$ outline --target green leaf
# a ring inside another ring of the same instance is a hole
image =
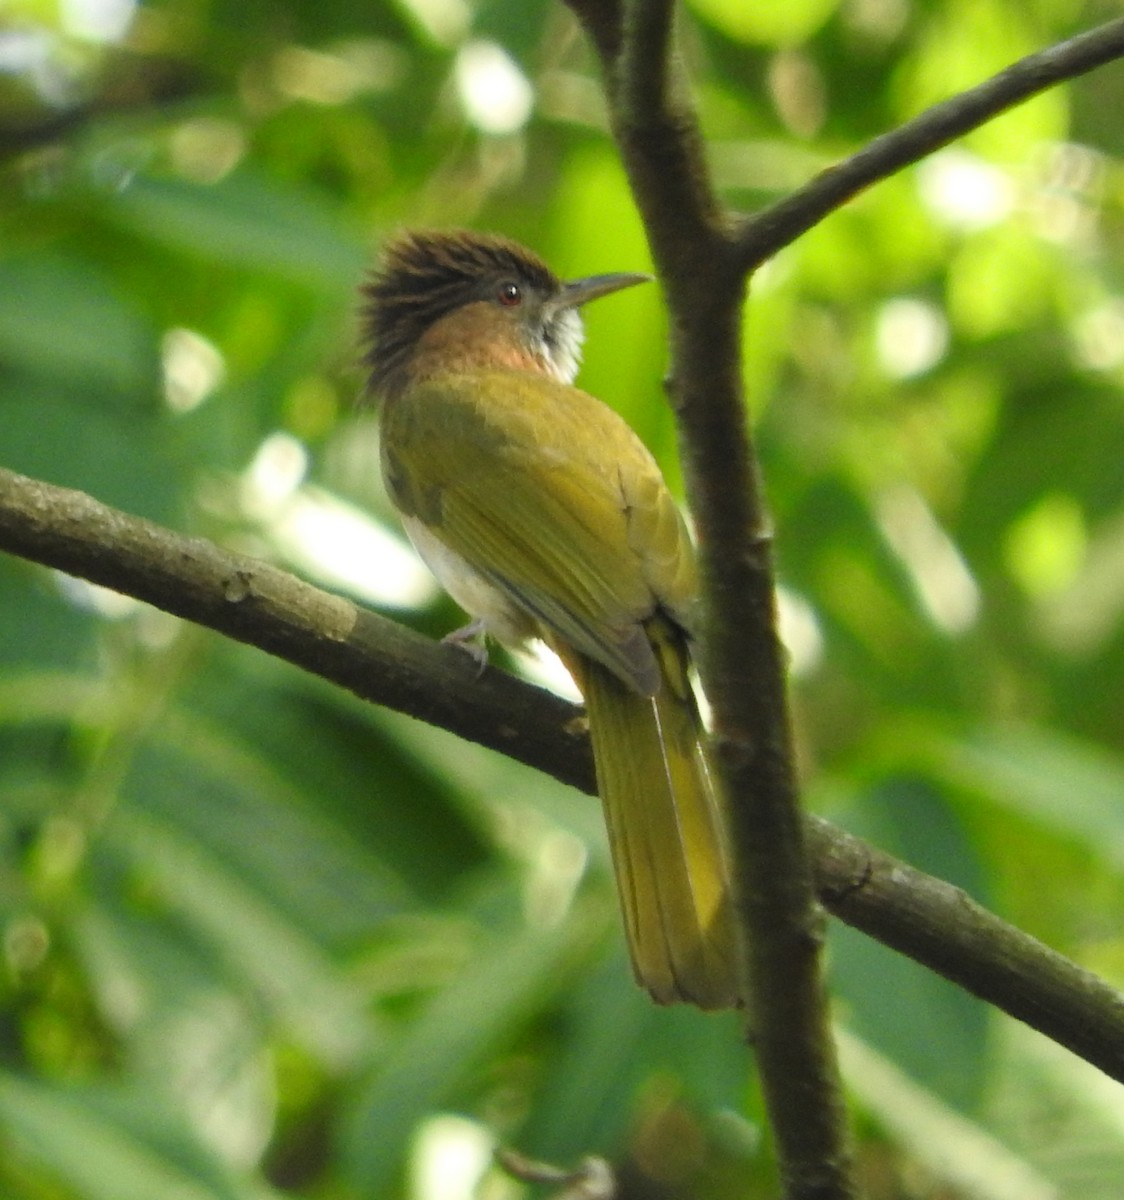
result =
[[[331,819],[279,769],[283,762],[258,755],[254,746],[181,710],[168,712],[157,733],[135,756],[123,789],[138,810],[176,830],[259,891],[270,904],[321,941],[352,941],[379,921],[417,903],[414,894],[396,868],[394,860],[377,842],[365,847]]]
[[[137,177],[111,201],[107,211],[128,229],[196,257],[202,256],[225,266],[277,275],[297,283],[335,292],[355,287],[366,258],[361,240],[324,198],[245,168],[214,185],[200,185],[172,178]]]
[[[112,506],[166,524],[177,524],[186,486],[192,474],[170,454],[170,430],[158,411],[153,411],[146,396],[143,408],[123,411],[114,403],[105,403],[96,391],[63,390],[44,380],[0,374],[0,445],[4,466],[34,478],[83,491]]]
[[[742,1045],[741,1018],[738,1014],[704,1014],[687,1007],[661,1008],[633,982],[621,932],[613,930],[612,950],[573,992],[562,1009],[557,1036],[531,1119],[518,1136],[520,1149],[552,1162],[575,1162],[590,1152],[618,1158],[648,1089],[654,1086],[705,1113],[742,1108],[748,1088],[751,1056]]]
[[[825,23],[838,7],[839,0],[788,0],[784,2],[742,3],[737,0],[691,0],[691,7],[723,33],[737,41],[782,46],[798,44],[811,36]]]
[[[938,1180],[980,1200],[1053,1200],[1059,1193],[1052,1179],[1045,1176],[1029,1161],[1007,1147],[985,1127],[947,1105],[859,1038],[840,1032],[841,1065],[849,1086],[876,1120],[916,1157]]]
[[[33,675],[47,668],[76,667],[91,660],[98,633],[98,623],[92,614],[67,602],[46,571],[16,559],[0,556],[0,611],[10,615],[0,623],[0,663],[5,665],[5,682],[12,682],[11,670],[17,666],[27,666]],[[56,677],[54,682],[64,694],[68,684]],[[0,722],[6,719],[0,710]]]
[[[75,257],[48,253],[0,260],[0,295],[10,299],[0,306],[0,367],[17,367],[30,375],[40,374],[87,390],[151,399],[156,391],[159,371],[155,332],[134,305],[121,295],[110,275]]]
[[[276,797],[299,788],[305,818],[323,823],[336,843],[347,842],[370,877],[365,881],[352,878],[355,870],[332,867],[322,873],[340,899],[334,905],[338,936],[356,938],[373,914],[369,899],[376,880],[382,878],[385,895],[378,907],[445,899],[466,873],[482,867],[493,851],[481,815],[471,812],[463,797],[466,772],[463,744],[459,744],[459,769],[445,780],[427,757],[418,757],[385,727],[376,710],[279,664],[238,647],[221,647],[193,684],[190,697],[193,710],[208,721],[212,737],[220,730],[238,743],[249,770],[270,770]],[[255,816],[264,789],[242,772],[237,806],[216,802],[236,809],[248,830],[262,817]],[[184,731],[177,740],[181,753],[202,748],[195,735]],[[227,772],[224,789],[239,778]],[[291,840],[299,854],[306,839]],[[191,770],[206,771],[204,761]]]
[[[967,1112],[979,1103],[987,1079],[988,1011],[984,1004],[934,973],[846,926],[831,924],[831,980],[846,1008],[848,1026],[926,1088]],[[938,788],[920,776],[891,776],[858,797],[843,819],[847,827],[888,852],[961,887],[982,903],[988,902],[987,888],[977,853],[959,815]]]
[[[183,1128],[175,1128],[179,1118],[163,1110],[154,1112],[150,1101],[96,1090],[46,1085],[6,1073],[0,1075],[0,1121],[7,1137],[22,1154],[38,1161],[47,1173],[67,1182],[85,1200],[152,1200],[157,1197],[179,1200],[265,1200],[274,1193],[258,1184],[241,1184],[202,1154]],[[152,1137],[152,1125],[159,1127],[158,1136]]]
[[[1119,871],[1124,869],[1124,763],[1119,756],[1099,746],[1046,729],[1014,726],[1006,728],[980,729],[962,737],[937,740],[932,750],[940,768],[950,780],[976,793],[980,793],[1046,828],[1080,843]]]
[[[422,1118],[447,1100],[471,1072],[510,1041],[547,998],[563,985],[573,948],[565,930],[529,929],[498,934],[480,943],[467,970],[434,997],[417,1018],[399,1035],[392,1049],[353,1098],[344,1128],[343,1148],[350,1180],[365,1195],[383,1195],[402,1165],[412,1133]]]
[[[157,889],[163,904],[193,931],[220,964],[224,978],[251,986],[298,1040],[329,1064],[341,1066],[367,1050],[374,1033],[359,989],[344,979],[329,958],[228,863],[222,861],[205,846],[188,839],[166,821],[132,808],[121,808],[114,814],[112,830],[118,851],[129,858],[138,877]]]

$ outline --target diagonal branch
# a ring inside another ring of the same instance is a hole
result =
[[[1008,109],[1058,83],[1079,76],[1124,55],[1124,19],[1118,19],[1022,59],[977,86],[933,106],[900,127],[874,139],[855,154],[818,174],[807,184],[771,206],[745,219],[735,235],[735,253],[743,271],[750,272],[864,189],[914,163]]]
[[[921,963],[1049,1036],[1119,1081],[1124,1073],[1123,1045],[1117,1031],[1124,1020],[1124,994],[982,907],[961,890],[886,855],[817,817],[808,817],[807,826],[820,899],[833,915]]]
[[[0,467],[0,548],[122,593],[271,653],[341,686],[374,703],[395,708],[535,766],[588,791],[593,787],[592,765],[577,761],[573,748],[586,745],[585,731],[572,704],[492,668],[480,673],[470,655],[444,647],[336,595],[328,594],[266,563],[229,552],[204,539],[186,537],[108,507],[82,493],[31,480]]]
[[[203,539],[186,537],[110,508],[83,494],[0,470],[0,549],[116,590],[261,649],[375,702],[488,746],[593,795],[594,774],[581,711],[568,702],[493,668],[478,677],[467,657],[256,560],[227,552]],[[1115,1079],[1124,1082],[1124,996],[1087,971],[981,907],[960,891],[876,850],[820,818],[807,817],[806,828],[820,899],[835,916],[918,961],[1063,1045]]]

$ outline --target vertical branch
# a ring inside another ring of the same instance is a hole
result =
[[[676,411],[688,494],[698,530],[707,622],[699,670],[714,714],[714,748],[729,800],[739,914],[746,937],[745,971],[752,1037],[788,1197],[804,1200],[842,1200],[853,1195],[844,1113],[820,962],[822,915],[816,903],[798,803],[785,685],[784,658],[776,627],[773,566],[759,472],[746,422],[741,377],[741,321],[745,278],[730,219],[714,195],[698,123],[673,51],[673,0],[634,0],[626,5],[617,30],[607,28],[605,7],[594,0],[569,0],[602,53],[613,128],[666,293],[671,319],[670,399]]]

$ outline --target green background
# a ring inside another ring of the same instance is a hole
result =
[[[628,1196],[771,1196],[777,1186],[748,1053],[735,1018],[655,1009],[629,983],[598,809],[590,799],[449,736],[371,708],[266,656],[7,556],[0,566],[0,1193],[20,1200],[407,1197],[432,1200],[519,1195],[487,1162],[496,1141],[568,1165],[593,1152],[613,1160]],[[356,291],[382,238],[402,225],[474,226],[527,241],[564,276],[649,267],[645,241],[606,130],[594,61],[566,10],[539,0],[74,3],[10,0],[0,11],[0,464],[285,566],[438,637],[461,619],[403,552],[378,479],[371,417],[357,415]],[[761,271],[747,311],[746,382],[776,530],[802,769],[813,808],[971,894],[1112,981],[1124,980],[1124,65],[1029,102],[847,205]],[[1118,1197],[1124,1173],[1121,1089],[1052,1045],[852,931],[832,927],[829,967],[870,1196]],[[868,139],[1025,54],[1117,14],[1117,5],[1073,0],[697,0],[684,11],[683,43],[722,196],[741,210],[766,204]],[[583,384],[627,416],[679,486],[674,432],[660,384],[667,365],[660,294],[651,286],[591,306]]]

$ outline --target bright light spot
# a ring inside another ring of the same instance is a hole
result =
[[[889,41],[898,35],[905,26],[910,16],[910,10],[906,0],[848,0],[843,11],[844,18],[855,31],[864,36],[882,41]]]
[[[165,649],[174,642],[183,629],[183,623],[179,617],[151,606],[141,605],[134,628],[138,642],[147,649],[159,651]]]
[[[1068,493],[1054,492],[1043,497],[1014,523],[1007,532],[1005,557],[1009,571],[1029,595],[1040,597],[1061,591],[1075,579],[1085,560],[1088,539],[1084,515],[1078,501]]]
[[[240,497],[242,509],[251,517],[264,520],[277,513],[296,491],[305,477],[308,467],[308,454],[302,443],[287,433],[277,432],[266,438],[242,478]]]
[[[174,129],[169,142],[169,152],[173,167],[184,178],[200,184],[214,184],[223,178],[238,165],[246,153],[247,143],[243,127],[235,121],[215,117],[197,117],[183,122]]]
[[[135,598],[61,572],[54,572],[55,585],[69,602],[106,620],[114,621],[133,620],[132,628],[139,644],[149,649],[160,650],[170,645],[181,631],[182,624],[179,618],[150,606]]]
[[[410,59],[406,52],[397,44],[387,39],[361,37],[346,39],[334,44],[332,48],[332,53],[363,78],[363,90],[376,93],[390,91],[403,80],[409,68]]]
[[[792,673],[799,676],[807,675],[815,669],[823,655],[823,639],[819,623],[812,606],[798,593],[783,587],[778,587],[776,595],[779,631],[789,656]],[[515,656],[525,677],[576,703],[582,702],[581,694],[561,660],[543,643],[535,641],[525,649],[516,651]],[[697,698],[705,723],[709,716],[708,704],[700,689],[696,687]]]
[[[80,867],[87,853],[89,846],[86,826],[74,817],[58,814],[47,819],[43,826],[36,859],[41,883],[56,886],[62,881],[71,882],[75,873]]]
[[[1115,634],[1124,616],[1124,513],[1118,513],[1087,533],[1083,521],[1079,532],[1075,529],[1062,536],[1063,546],[1052,551],[1062,556],[1066,536],[1082,547],[1082,560],[1068,585],[1039,597],[1041,631],[1054,646],[1073,654],[1094,654]],[[1063,528],[1067,518],[1054,521]],[[1054,497],[1055,502],[1069,497]]]
[[[948,225],[968,232],[989,227],[1006,218],[1014,207],[1015,189],[1010,177],[999,168],[961,148],[952,148],[937,153],[922,163],[916,171],[922,199],[934,213]]]
[[[306,485],[286,501],[268,523],[268,532],[278,548],[295,567],[331,587],[338,587],[361,599],[379,605],[411,609],[431,602],[437,592],[437,583],[407,544],[393,535],[359,509],[321,489]]]
[[[161,1059],[164,1086],[174,1095],[203,1141],[227,1164],[239,1170],[249,1169],[260,1157],[268,1138],[272,1118],[271,1089],[262,1055],[231,1050],[241,1035],[239,1002],[217,988],[198,986],[181,991],[175,1011],[157,1018],[168,1049]]]
[[[81,73],[85,57],[80,50],[73,54],[60,52],[59,39],[46,29],[4,28],[4,2],[0,0],[0,73],[22,75],[25,81],[45,103],[55,106],[63,106],[77,103],[76,75]]]
[[[1103,192],[1106,172],[1103,156],[1098,152],[1081,144],[1063,142],[1051,146],[1043,157],[1038,185],[1028,198],[1028,210],[1035,230],[1042,237],[1059,244],[1088,244],[1096,233],[1098,211]]]
[[[795,267],[794,256],[783,250],[764,263],[754,274],[754,287],[750,294],[750,304],[756,299],[760,299],[763,291],[775,292],[793,278]]]
[[[875,515],[882,534],[908,572],[919,600],[934,624],[949,634],[961,633],[972,625],[978,614],[980,599],[977,585],[956,546],[937,522],[921,496],[911,488],[902,486],[885,492],[877,501]]]
[[[1030,206],[1035,231],[1043,238],[1061,245],[1087,242],[1093,231],[1094,217],[1088,206],[1077,196],[1043,191],[1034,197]]]
[[[798,50],[782,49],[770,61],[767,72],[767,84],[773,104],[780,118],[790,132],[801,138],[810,138],[820,131],[826,115],[826,98],[823,78],[813,60]]]
[[[581,696],[569,672],[555,653],[543,643],[535,641],[523,649],[514,651],[514,655],[520,666],[522,672],[529,680],[549,689],[559,695],[577,702],[581,702]]]
[[[54,574],[55,582],[63,596],[75,606],[95,613],[99,616],[111,620],[122,620],[133,615],[142,603],[134,598],[57,570]]]
[[[540,112],[556,120],[586,125],[601,131],[607,127],[604,95],[595,79],[577,72],[551,68],[540,73],[536,82]]]
[[[174,328],[165,333],[161,343],[161,354],[164,379],[164,392],[166,403],[175,413],[186,413],[198,407],[222,381],[225,373],[224,360],[217,348],[203,336],[185,328]]]
[[[278,552],[297,570],[327,586],[339,588],[360,599],[378,605],[413,609],[431,602],[438,592],[436,581],[409,546],[355,506],[321,488],[303,483],[309,465],[306,447],[291,434],[278,432],[265,439],[241,480],[240,503],[243,514],[259,522]]]
[[[93,41],[109,43],[120,41],[130,29],[137,7],[136,0],[61,0],[60,11],[62,24],[65,31],[73,36]]]
[[[471,123],[485,133],[500,135],[513,133],[525,124],[531,113],[534,97],[532,87],[515,62],[497,43],[477,40],[466,44],[457,55],[455,71],[456,82],[467,116]]]
[[[26,29],[0,29],[0,72],[16,74],[41,70],[45,65],[50,55],[50,41],[45,31]]]
[[[812,607],[801,595],[783,587],[778,587],[776,595],[779,631],[783,643],[789,653],[791,672],[798,677],[811,673],[821,660],[823,651],[823,639],[818,620]]]
[[[436,43],[443,46],[453,46],[463,38],[471,26],[472,10],[466,0],[401,0],[402,4],[410,13],[424,31]]]
[[[537,840],[530,864],[531,870],[526,889],[526,909],[529,923],[546,928],[556,927],[568,913],[588,860],[588,850],[584,841],[569,831],[553,828]]]
[[[324,105],[342,104],[367,91],[385,91],[401,80],[405,70],[404,57],[395,45],[373,40],[348,43],[331,53],[296,45],[284,46],[274,57],[272,64],[273,83],[281,93],[292,98]]]
[[[409,1194],[413,1200],[474,1200],[479,1183],[494,1159],[494,1138],[480,1125],[463,1117],[444,1114],[428,1118],[422,1125],[415,1137],[411,1155]]]
[[[906,378],[923,373],[937,364],[945,354],[948,344],[948,327],[943,314],[929,303],[913,298],[899,297],[886,302],[879,313],[876,330],[876,347],[878,356],[887,374],[894,378]]]
[[[1075,351],[1078,362],[1084,367],[1095,370],[1111,370],[1124,364],[1124,299],[1112,298],[1078,318],[1074,324]]]

